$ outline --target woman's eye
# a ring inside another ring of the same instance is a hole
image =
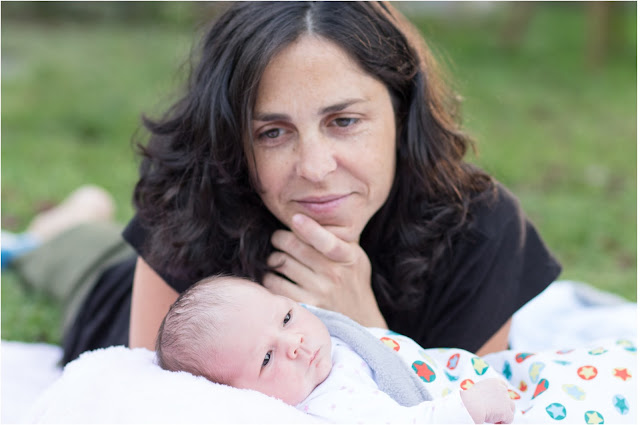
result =
[[[342,118],[336,118],[334,121],[337,127],[347,127],[356,123],[359,120],[356,118],[350,118],[344,117]]]
[[[262,367],[264,367],[269,363],[271,356],[271,352],[267,352],[263,360]]]
[[[261,139],[267,138],[268,139],[274,139],[278,137],[282,134],[282,129],[278,128],[274,128],[267,130],[259,134],[258,138]]]
[[[290,321],[291,317],[291,312],[288,312],[284,318],[283,323],[283,324],[287,324]]]

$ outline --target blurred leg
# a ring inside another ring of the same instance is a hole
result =
[[[34,250],[15,259],[12,264],[26,286],[31,289],[44,292],[64,304],[64,330],[69,326],[82,302],[104,270],[117,263],[134,255],[134,251],[121,237],[121,225],[109,222],[90,222],[77,225],[53,237]]]

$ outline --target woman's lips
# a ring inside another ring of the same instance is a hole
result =
[[[295,200],[306,211],[313,214],[326,214],[331,213],[341,206],[348,198],[351,194],[345,194],[341,195],[330,195],[318,197],[308,197]]]

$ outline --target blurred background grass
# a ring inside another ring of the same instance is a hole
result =
[[[636,77],[637,47],[635,2],[613,3],[552,2],[544,3],[398,3],[394,3],[419,27],[431,47],[448,68],[457,89],[463,96],[464,124],[477,141],[478,155],[468,157],[494,175],[515,193],[553,252],[565,266],[561,278],[582,281],[637,301],[636,264]],[[61,200],[73,189],[88,182],[102,186],[115,195],[118,221],[124,224],[132,216],[131,193],[138,171],[131,140],[140,129],[140,114],[157,114],[172,102],[183,81],[185,65],[197,32],[224,5],[204,3],[157,2],[123,3],[44,2],[24,3],[2,2],[2,163],[1,174],[2,228],[21,232],[35,214]],[[59,343],[59,307],[43,296],[26,291],[11,270],[2,272],[2,339]]]

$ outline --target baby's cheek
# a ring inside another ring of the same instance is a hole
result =
[[[310,394],[312,389],[301,387],[299,386],[303,384],[296,386],[292,384],[294,383],[290,382],[288,388],[286,388],[287,396],[281,397],[276,397],[282,399],[286,403],[293,406],[296,406],[303,402]]]

